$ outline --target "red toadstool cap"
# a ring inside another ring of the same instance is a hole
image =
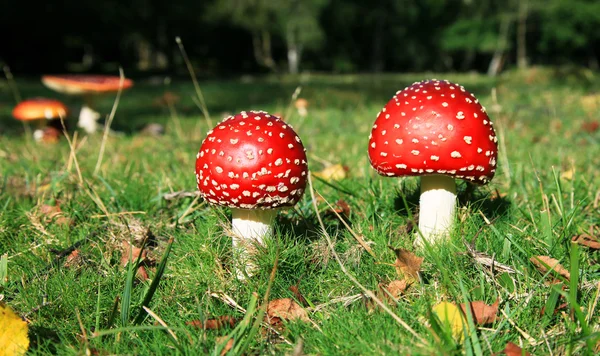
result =
[[[61,102],[57,100],[42,98],[35,98],[21,101],[13,110],[12,114],[15,119],[23,121],[46,119],[54,119],[62,117],[66,117],[68,110],[66,106]]]
[[[300,139],[293,129],[279,118],[262,111],[244,111],[236,115],[226,118],[208,133],[201,146],[196,160],[196,175],[198,187],[203,198],[211,203],[236,208],[249,209],[260,208],[264,209],[295,205],[302,196],[306,186],[308,170],[305,150]]]
[[[480,184],[487,184],[494,177],[497,155],[497,138],[491,122],[484,108],[475,97],[461,86],[448,81],[429,80],[415,83],[396,94],[386,105],[378,115],[370,135],[368,152],[371,165],[380,175],[391,176],[409,176],[435,174],[446,175]]]
[[[99,93],[116,92],[122,87],[123,90],[127,89],[133,86],[133,80],[125,78],[121,86],[121,78],[118,76],[96,75],[64,74],[66,75],[48,75],[42,76],[42,83],[49,88],[61,93],[72,94]]]

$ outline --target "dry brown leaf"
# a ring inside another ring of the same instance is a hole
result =
[[[494,322],[498,319],[497,316],[498,311],[499,299],[497,299],[492,305],[488,305],[482,301],[475,301],[468,303],[474,320],[475,325],[482,325],[489,324]],[[463,311],[466,315],[468,311],[465,302],[459,305]]]
[[[592,249],[600,249],[600,241],[597,236],[593,236],[585,233],[583,234],[577,235],[572,238],[572,241],[580,245],[582,245],[588,247]]]
[[[536,267],[541,273],[546,273],[551,270],[569,280],[570,280],[570,275],[569,271],[562,266],[559,261],[555,259],[548,256],[534,256],[529,259]]]
[[[392,281],[385,287],[392,297],[393,296],[394,298],[398,298],[405,292],[409,285],[405,280],[396,280]]]
[[[80,252],[78,249],[74,249],[69,255],[68,254],[63,265],[66,268],[70,268],[79,266],[82,262],[83,260],[83,256],[81,256]]]
[[[298,319],[304,321],[309,321],[308,315],[305,309],[303,308],[291,298],[284,298],[270,301],[267,307],[267,313],[266,318],[268,323],[272,325],[279,325],[282,320],[294,320]]]
[[[143,281],[147,281],[149,278],[148,274],[144,266],[139,266],[136,272],[136,276],[139,280]]]
[[[38,210],[40,215],[45,218],[45,223],[53,223],[59,225],[68,225],[72,222],[69,218],[65,217],[59,205],[58,204],[53,206],[44,204]]]
[[[123,247],[121,260],[121,264],[124,268],[130,261],[134,262],[142,253],[141,262],[145,260],[147,256],[147,250],[143,250],[130,244],[129,242],[123,240]]]
[[[224,328],[226,326],[233,328],[238,323],[239,319],[229,316],[221,316],[214,319],[207,319],[204,323],[199,320],[194,320],[186,322],[185,324],[199,329],[216,330]]]
[[[508,342],[505,347],[505,348],[502,352],[507,356],[529,356],[531,355],[528,351],[523,350],[517,345],[511,342]]]
[[[228,340],[226,344],[220,354],[220,356],[223,356],[227,354],[229,350],[233,347],[234,343],[234,339],[229,337],[230,336],[224,335],[226,336],[221,336],[216,338],[216,342],[217,344],[221,344],[225,342],[225,340]]]
[[[584,122],[581,127],[582,131],[589,133],[593,133],[597,132],[600,128],[600,122],[596,121],[587,121],[589,122]]]
[[[297,285],[293,285],[289,287],[289,289],[294,295],[294,296],[302,306],[307,306],[309,305],[304,297],[300,291]]]
[[[419,280],[419,274],[420,268],[424,258],[416,256],[411,252],[405,249],[401,248],[397,249],[390,247],[394,252],[397,258],[394,264],[394,266],[399,276],[405,280],[409,284],[413,283]]]
[[[493,200],[505,198],[507,195],[507,193],[501,192],[497,189],[495,189],[490,196],[490,200]]]
[[[350,215],[351,209],[348,203],[342,199],[339,199],[335,204],[335,208],[326,212],[326,214],[332,214],[336,213],[342,216],[344,216],[349,217]]]

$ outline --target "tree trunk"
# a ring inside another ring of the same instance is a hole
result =
[[[253,33],[253,48],[255,59],[259,65],[266,67],[273,71],[277,71],[276,70],[275,62],[272,57],[271,44],[271,36],[269,32],[265,30]]]
[[[296,31],[288,26],[286,39],[287,45],[287,50],[288,70],[290,74],[296,74],[299,72],[300,54],[300,47],[297,42]]]
[[[523,0],[519,2],[518,26],[517,31],[517,67],[520,69],[526,69],[528,65],[526,49],[527,44],[526,40],[528,9],[528,0]]]
[[[509,16],[505,16],[501,22],[500,27],[499,33],[498,40],[492,59],[489,64],[487,74],[493,77],[499,74],[501,70],[504,63],[505,53],[507,45],[511,21]]]

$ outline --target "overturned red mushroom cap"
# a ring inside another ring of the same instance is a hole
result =
[[[100,75],[66,74],[63,75],[46,75],[42,76],[42,83],[49,88],[62,93],[71,94],[100,93],[116,92],[121,88],[124,90],[133,86],[133,81],[130,79],[124,78],[122,85],[120,76]]]
[[[438,174],[446,175],[480,184],[487,184],[494,177],[497,157],[497,138],[491,122],[484,108],[475,97],[461,86],[448,81],[429,80],[415,83],[397,93],[386,105],[378,115],[370,135],[368,152],[371,165],[379,174],[387,176],[408,176]]]
[[[31,98],[33,99],[28,99],[21,102],[14,108],[12,114],[15,119],[23,121],[46,119],[50,120],[62,117],[65,118],[68,111],[67,107],[62,102],[53,99],[39,98]]]
[[[236,208],[249,209],[260,208],[264,209],[295,205],[302,196],[306,186],[308,170],[305,150],[300,139],[293,129],[279,118],[262,111],[244,111],[236,115],[226,118],[207,134],[197,155],[196,168],[196,175],[198,187],[203,198],[211,203]]]

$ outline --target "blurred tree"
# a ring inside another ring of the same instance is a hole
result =
[[[539,7],[539,15],[541,36],[539,50],[556,61],[565,62],[572,62],[574,58],[581,57],[586,58],[589,66],[595,69],[599,69],[598,51],[600,47],[600,1],[596,0],[548,0],[543,7]]]
[[[303,51],[306,49],[317,49],[323,44],[323,32],[319,22],[319,17],[328,0],[291,0],[287,1],[273,1],[279,5],[276,11],[279,28],[285,35],[287,50],[288,71],[293,74],[298,73]]]
[[[208,14],[209,19],[224,19],[247,30],[251,33],[255,59],[257,63],[273,71],[277,70],[276,63],[273,57],[272,44],[275,36],[284,41],[287,47],[288,70],[292,73],[297,73],[301,62],[302,54],[305,49],[317,49],[322,42],[323,34],[319,22],[319,15],[328,0],[291,0],[283,1],[261,0],[221,0],[213,3]]]
[[[464,71],[472,67],[477,55],[483,55],[489,58],[488,71],[489,76],[498,74],[504,63],[506,54],[512,44],[510,40],[511,27],[516,16],[519,0],[502,1],[486,0],[479,1],[469,0],[460,1],[460,10],[454,22],[444,29],[440,46],[454,54],[454,58],[458,58],[461,65],[459,69]]]

